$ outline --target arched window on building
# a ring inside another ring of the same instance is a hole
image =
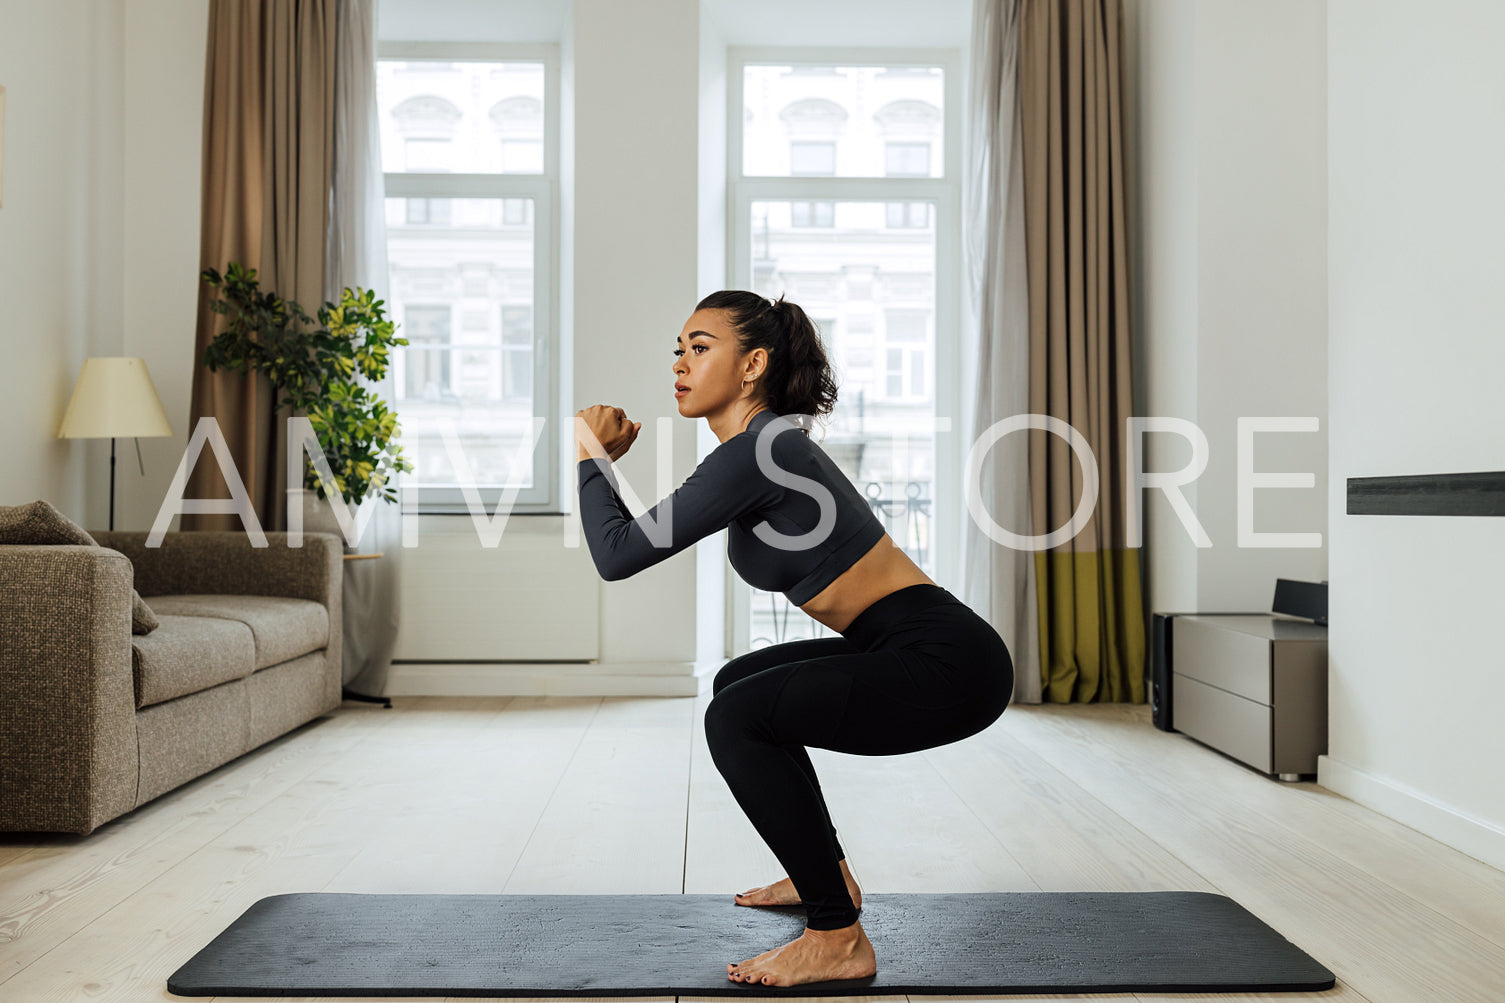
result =
[[[538,174],[544,172],[544,110],[542,102],[534,96],[517,95],[502,99],[494,104],[488,114],[500,149],[500,172],[510,174]]]
[[[812,97],[791,102],[780,111],[779,117],[789,138],[789,176],[834,176],[837,172],[838,139],[845,128],[849,115],[841,105],[828,99]],[[827,201],[796,201],[791,203],[791,225],[798,227],[834,227],[834,203]]]
[[[873,117],[883,138],[885,177],[940,177],[938,150],[942,126],[942,110],[926,101],[912,99],[903,99],[890,102],[877,110]],[[928,228],[931,224],[931,205],[925,202],[892,202],[886,204],[886,225],[890,228]]]
[[[403,169],[408,172],[451,172],[455,166],[454,140],[463,114],[460,108],[445,98],[430,94],[411,97],[396,105],[391,112],[403,144]]]

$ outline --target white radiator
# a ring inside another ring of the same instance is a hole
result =
[[[401,625],[394,660],[425,662],[474,661],[503,662],[585,661],[599,658],[600,580],[583,540],[573,549],[566,547],[565,517],[512,515],[497,548],[484,548],[468,516],[425,519],[418,546],[402,550]],[[427,530],[437,522],[445,527],[442,532]]]

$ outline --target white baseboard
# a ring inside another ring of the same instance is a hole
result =
[[[693,697],[710,687],[713,673],[724,661],[709,663],[424,663],[408,662],[392,664],[382,696],[636,696]]]
[[[1505,870],[1505,830],[1433,799],[1421,792],[1390,780],[1373,775],[1326,755],[1318,756],[1318,784],[1498,869]]]

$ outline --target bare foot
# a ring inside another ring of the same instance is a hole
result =
[[[737,964],[728,963],[728,977],[730,981],[773,986],[791,986],[820,981],[862,978],[876,975],[876,961],[873,948],[859,922],[838,930],[814,930],[807,927],[802,936],[784,945]]]
[[[790,878],[786,877],[776,882],[752,889],[734,896],[734,903],[740,906],[766,906],[799,905],[802,901]],[[861,909],[861,891],[844,858],[839,863],[850,896],[854,907]]]

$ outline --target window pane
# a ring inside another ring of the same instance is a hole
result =
[[[454,149],[452,141],[447,138],[431,138],[409,137],[404,140],[404,170],[411,172],[444,172],[451,171],[454,160]]]
[[[796,227],[831,227],[834,222],[834,205],[830,202],[794,202],[790,204],[790,225]]]
[[[892,202],[886,204],[886,225],[892,229],[927,229],[931,225],[930,212],[930,204],[925,202]]]
[[[885,149],[885,172],[888,176],[903,177],[930,177],[930,145],[926,142],[887,142]]]
[[[928,312],[920,310],[899,308],[886,310],[886,340],[891,343],[902,342],[924,342],[927,338],[927,330]]]
[[[531,398],[533,363],[532,349],[533,337],[533,320],[531,306],[507,306],[502,309],[502,379],[504,396],[515,398]]]
[[[543,145],[541,140],[505,140],[501,142],[502,160],[501,172],[506,173],[543,173]]]
[[[792,142],[790,149],[790,170],[791,174],[818,176],[835,174],[836,158],[836,144],[832,142]]]
[[[406,222],[413,225],[434,224],[448,224],[449,205],[447,200],[433,200],[425,198],[409,198],[406,204]]]
[[[451,328],[450,307],[446,305],[414,304],[405,310],[405,336],[411,344],[398,350],[407,356],[399,399],[437,398],[448,390],[450,378],[449,364],[450,360]]]
[[[941,67],[826,66],[810,67],[751,65],[744,67],[743,174],[750,176],[787,176],[829,174],[846,177],[906,176],[939,178],[943,162],[943,71]]]
[[[507,225],[516,225],[531,224],[532,199],[503,199],[503,223]]]
[[[384,172],[541,173],[543,169],[544,112],[544,66],[537,62],[491,62],[383,59],[378,61],[377,96],[381,125]]]
[[[417,468],[407,482],[419,487],[452,486],[459,482],[440,431],[445,420],[452,423],[479,487],[507,486],[510,464],[521,445],[517,483],[520,488],[532,487],[531,421],[535,408],[533,389],[534,239],[533,226],[506,222],[509,202],[523,202],[527,221],[534,219],[531,199],[407,199],[387,199],[388,250],[390,262],[392,315],[410,344],[394,351],[393,362],[402,445]],[[429,223],[410,223],[413,202],[426,203]]]

